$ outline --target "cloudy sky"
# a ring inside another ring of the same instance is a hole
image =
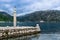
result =
[[[16,7],[18,17],[19,15],[23,15],[27,14],[31,12],[42,10],[54,10],[52,9],[56,10],[60,10],[60,0],[0,0],[0,11],[5,11],[12,15],[14,7],[15,5]]]

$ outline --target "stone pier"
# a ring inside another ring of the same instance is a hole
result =
[[[41,27],[37,27],[38,25],[35,27],[24,27],[26,26],[20,27],[0,27],[0,39],[9,38],[17,37],[29,35],[37,33],[41,31],[40,28]]]

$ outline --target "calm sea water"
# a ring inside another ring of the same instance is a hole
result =
[[[42,31],[41,32],[41,33],[33,35],[20,37],[15,38],[5,39],[3,40],[60,40],[60,22],[55,23],[53,22],[48,22],[50,23],[44,22],[45,23],[33,22],[21,22],[16,24],[18,25],[16,26],[34,26],[35,27],[37,23],[38,23]],[[13,26],[13,23],[0,23],[0,25],[1,27],[6,26],[4,27],[9,26]]]
[[[40,34],[42,33],[34,35],[33,35],[20,37],[7,39],[2,39],[5,40],[60,40],[60,34]]]

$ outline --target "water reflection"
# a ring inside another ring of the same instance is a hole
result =
[[[60,34],[34,34],[36,35],[25,36],[16,38],[4,39],[5,40],[60,40]]]
[[[35,40],[35,38],[38,39],[40,37],[40,34],[30,35],[29,36],[18,37],[18,38],[3,39],[3,40],[33,40],[34,39]],[[32,38],[34,38],[32,39]]]

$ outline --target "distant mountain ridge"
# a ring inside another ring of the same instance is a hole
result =
[[[47,10],[43,11],[37,11],[30,14],[28,14],[24,16],[20,17],[19,15],[18,20],[19,21],[42,21],[40,20],[49,21],[60,21],[60,10]]]
[[[12,16],[5,12],[1,11],[0,12],[0,21],[12,21]]]
[[[23,22],[30,21],[42,21],[40,20],[47,21],[60,21],[60,10],[47,10],[43,11],[36,11],[32,13],[22,16],[18,16],[17,19],[17,21]],[[0,11],[0,21],[13,21],[13,16],[12,16],[7,13],[2,11],[1,13]]]

